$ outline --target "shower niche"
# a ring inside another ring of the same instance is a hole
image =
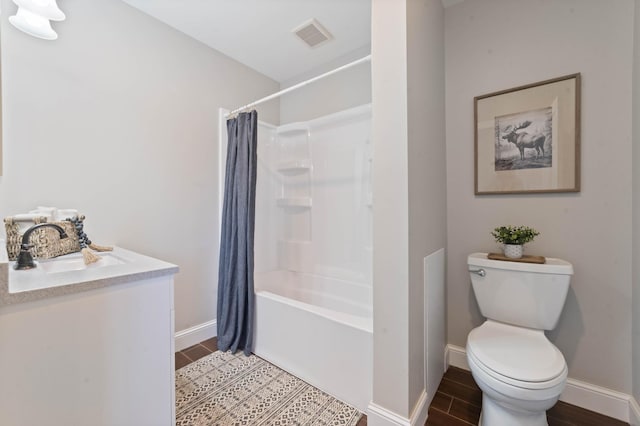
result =
[[[311,186],[312,176],[312,166],[309,127],[306,123],[296,123],[280,127],[276,130],[276,157],[275,168],[278,174],[279,185],[277,199],[279,222],[278,226],[279,234],[277,239],[278,269],[302,269],[304,263],[310,260],[303,255],[309,253],[312,234],[312,210],[313,202]]]
[[[282,183],[281,196],[278,200],[278,204],[283,207],[295,207],[310,208],[312,204],[311,192],[311,172],[312,168],[311,155],[309,144],[309,129],[307,125],[298,123],[288,126],[281,126],[277,131],[277,154],[279,159],[275,169],[281,174]]]

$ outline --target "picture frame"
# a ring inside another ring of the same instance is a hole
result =
[[[577,73],[479,96],[474,98],[474,114],[475,136],[474,140],[475,176],[474,183],[476,195],[580,192],[580,98],[581,74]]]

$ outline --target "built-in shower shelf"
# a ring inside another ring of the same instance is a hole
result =
[[[277,198],[277,205],[281,207],[299,207],[310,208],[312,205],[312,201],[311,197],[288,197],[284,198]]]
[[[277,168],[279,172],[284,173],[294,173],[308,171],[310,170],[312,166],[310,160],[292,160],[290,161],[285,161],[278,164]]]

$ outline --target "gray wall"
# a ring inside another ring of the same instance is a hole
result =
[[[633,345],[633,394],[636,400],[640,402],[640,168],[636,165],[640,165],[640,0],[635,0],[635,23],[633,79],[633,163],[637,166],[633,168],[633,284],[633,309],[632,313],[633,335],[632,339]]]
[[[575,271],[566,305],[557,328],[548,335],[563,353],[568,363],[571,377],[627,393],[631,392],[631,336],[632,308],[631,210],[632,180],[631,105],[634,1],[566,0],[539,2],[524,0],[482,0],[465,2],[446,9],[446,85],[448,257],[448,342],[464,347],[469,330],[483,322],[472,292],[466,266],[466,257],[470,252],[499,250],[489,233],[494,227],[505,224],[526,224],[541,230],[541,235],[525,249],[528,253],[563,258],[573,263]],[[473,97],[479,95],[576,72],[582,72],[582,192],[574,194],[474,196],[473,115]]]
[[[424,386],[425,363],[424,298],[425,281],[424,272],[424,257],[446,246],[446,170],[444,65],[444,11],[440,0],[408,0],[407,5],[407,55],[408,133],[409,271],[409,347],[410,369],[409,386],[411,401],[418,397]],[[427,374],[438,374],[430,370]]]
[[[87,215],[86,232],[97,243],[114,244],[178,264],[182,271],[177,275],[175,293],[176,331],[215,319],[218,248],[217,190],[218,186],[218,107],[233,108],[279,90],[277,83],[197,42],[119,1],[103,0],[66,0],[60,4],[68,19],[53,25],[60,35],[56,42],[39,40],[18,31],[7,23],[6,16],[16,9],[12,2],[2,0],[2,45],[5,169],[0,181],[0,216],[4,217],[42,205],[76,208]],[[271,122],[278,122],[278,101],[261,108],[260,115]]]
[[[305,121],[371,102],[371,67],[370,62],[365,62],[343,71],[337,73],[284,95],[280,99],[280,123],[285,124],[300,121]],[[366,46],[342,58],[312,70],[296,78],[282,84],[282,90],[313,77],[320,75],[341,66],[366,56],[370,53],[370,46]]]

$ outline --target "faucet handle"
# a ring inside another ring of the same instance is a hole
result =
[[[25,231],[22,237],[21,248],[14,268],[18,270],[35,268],[36,264],[34,263],[32,254],[29,250],[34,246],[29,239],[32,233],[37,229],[45,227],[52,227],[56,229],[60,235],[60,238],[67,238],[67,234],[62,227],[56,224],[45,223],[42,223],[31,226],[27,231]]]

